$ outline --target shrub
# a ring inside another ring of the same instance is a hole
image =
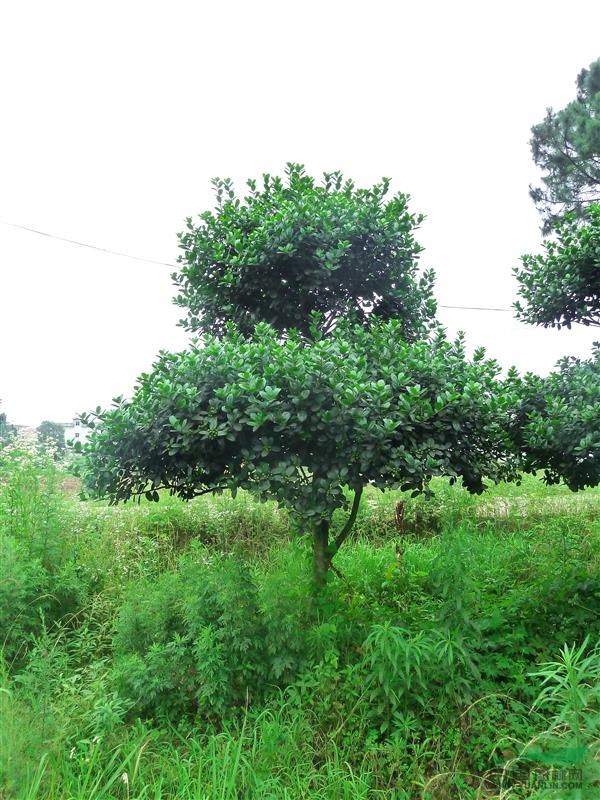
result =
[[[288,649],[295,657],[286,656],[286,648],[279,647],[283,636],[292,632],[294,625],[286,621],[292,609],[284,591],[280,616],[274,616],[272,608],[267,614],[261,604],[257,579],[250,568],[240,560],[224,556],[209,556],[197,546],[181,561],[178,572],[163,575],[155,582],[143,582],[132,589],[119,615],[115,634],[116,674],[118,682],[125,695],[135,701],[137,712],[165,717],[176,715],[226,716],[232,709],[244,706],[265,695],[270,685],[290,676],[299,666],[298,654],[301,644],[292,640]]]

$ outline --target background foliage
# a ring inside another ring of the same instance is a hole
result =
[[[16,429],[14,425],[8,423],[6,413],[2,412],[0,415],[0,447],[8,443],[16,434]]]
[[[59,423],[44,420],[37,428],[38,439],[41,445],[52,450],[56,459],[63,456],[66,450],[65,439],[65,427]]]
[[[588,204],[600,202],[600,58],[579,73],[577,80],[577,97],[563,109],[558,111],[549,108],[543,121],[532,128],[531,147],[534,161],[543,171],[542,186],[530,187],[530,193],[543,219],[545,232],[549,233],[566,212],[579,218]]]
[[[521,397],[521,404],[515,419],[515,439],[521,443],[525,452],[525,468],[531,471],[544,470],[546,482],[553,484],[563,480],[573,491],[600,483],[600,349],[597,345],[589,361],[566,356],[559,362],[557,370],[544,379],[529,373],[515,388]]]

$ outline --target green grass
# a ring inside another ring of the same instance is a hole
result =
[[[498,485],[479,498],[437,480],[432,501],[367,490],[354,535],[335,558],[337,568],[319,605],[311,601],[309,544],[293,530],[287,514],[272,504],[255,504],[248,495],[207,497],[185,504],[172,498],[116,508],[63,495],[54,466],[24,457],[7,471],[0,487],[0,799],[13,800],[296,798],[592,798],[599,795],[597,767],[600,744],[600,490],[574,494],[527,476],[521,485]],[[580,792],[520,786],[516,770],[539,769],[539,754],[576,752],[586,785]]]

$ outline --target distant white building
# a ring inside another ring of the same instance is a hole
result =
[[[91,429],[83,424],[76,416],[71,422],[65,423],[60,423],[63,425],[65,433],[65,443],[72,441],[73,443],[78,442],[85,443],[91,433]]]

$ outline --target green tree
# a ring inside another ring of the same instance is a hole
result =
[[[538,255],[526,255],[522,257],[522,268],[516,268],[514,272],[519,283],[519,293],[524,302],[515,303],[518,318],[528,323],[547,327],[570,328],[573,322],[600,327],[600,205],[592,205],[583,211],[580,220],[573,214],[568,214],[555,228],[557,238],[544,242],[545,253]]]
[[[412,340],[420,337],[432,323],[437,309],[433,296],[433,271],[418,272],[420,248],[413,235],[422,218],[408,213],[408,195],[399,193],[390,199],[388,178],[369,189],[358,189],[338,172],[324,175],[322,186],[306,173],[301,165],[289,163],[285,179],[264,174],[260,188],[254,180],[248,181],[248,194],[244,199],[237,198],[230,180],[215,179],[216,210],[203,213],[197,226],[188,218],[186,232],[179,234],[182,268],[172,276],[180,291],[174,301],[188,312],[182,323],[189,331],[222,335],[228,322],[233,321],[244,335],[249,335],[257,323],[265,320],[280,332],[295,328],[307,335],[311,311],[321,312],[325,329],[330,331],[339,319],[351,316],[363,323],[372,315],[401,320],[403,337]]]
[[[510,443],[506,433],[507,412],[514,401],[502,390],[497,362],[485,360],[483,350],[468,360],[461,339],[449,344],[440,332],[428,341],[406,342],[403,321],[374,322],[368,327],[343,321],[325,337],[313,318],[310,337],[294,331],[284,338],[270,325],[261,322],[249,340],[231,326],[222,339],[208,337],[203,345],[178,354],[162,353],[151,372],[140,377],[131,401],[117,399],[114,409],[84,418],[84,423],[96,426],[85,449],[88,486],[97,494],[110,497],[114,502],[142,495],[158,501],[160,488],[187,499],[209,492],[248,489],[262,500],[274,499],[292,511],[302,531],[312,530],[315,582],[322,585],[333,556],[350,533],[365,485],[395,487],[416,492],[427,491],[429,480],[438,474],[461,480],[470,492],[482,492],[486,475],[494,481],[511,475]],[[351,507],[345,524],[335,525],[334,510]]]
[[[41,444],[45,446],[50,446],[54,453],[55,458],[65,453],[65,428],[61,424],[45,420],[38,426],[37,430],[38,438]]]
[[[534,161],[543,171],[542,186],[530,187],[530,194],[542,216],[544,233],[550,232],[558,220],[567,212],[580,216],[590,203],[600,203],[600,58],[579,73],[577,80],[577,97],[559,112],[549,108],[543,121],[532,128],[532,138],[530,142]]]
[[[0,414],[0,447],[4,446],[12,440],[16,434],[16,427],[8,423],[6,413],[2,412]]]
[[[554,484],[562,480],[574,491],[600,484],[600,346],[596,345],[592,356],[588,361],[567,356],[558,363],[558,369],[545,378],[529,374],[521,381],[513,373],[508,382],[516,381],[513,388],[521,398],[514,421],[514,438],[524,454],[524,468],[531,472],[544,470],[546,483]]]

